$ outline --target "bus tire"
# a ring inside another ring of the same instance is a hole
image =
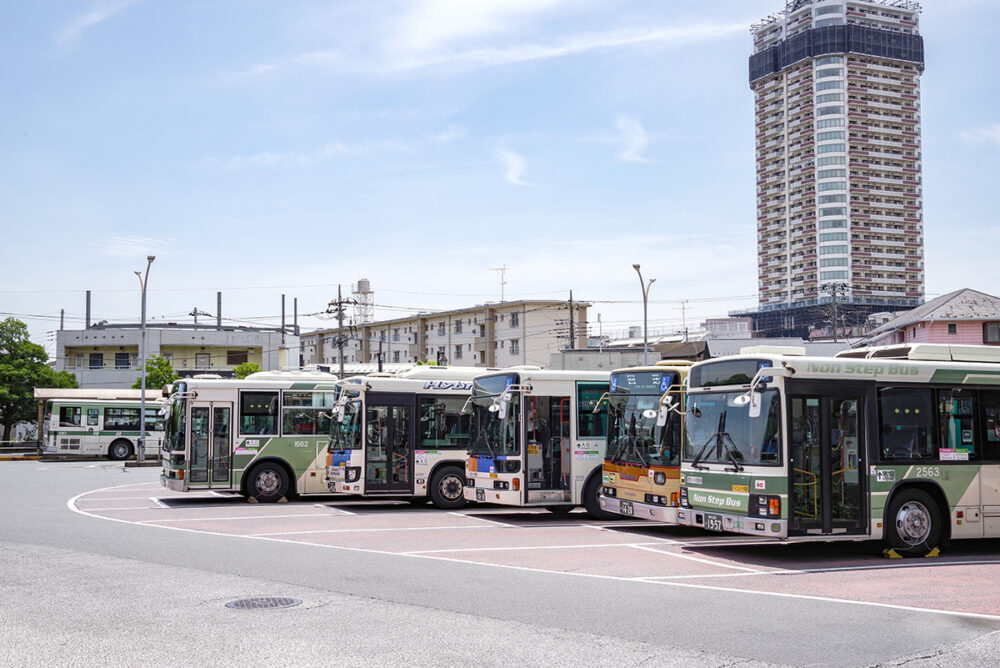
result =
[[[885,545],[903,556],[924,556],[939,546],[942,529],[942,518],[937,504],[931,496],[920,489],[908,488],[900,491],[894,495],[888,507],[885,519]]]
[[[466,482],[463,470],[456,466],[444,466],[435,471],[431,479],[430,494],[431,500],[438,508],[451,510],[464,507],[467,502],[464,496],[464,489]]]
[[[621,519],[618,514],[607,512],[600,507],[599,497],[601,490],[601,474],[599,468],[597,472],[588,479],[583,489],[583,500],[584,506],[587,512],[593,519],[602,520],[612,520]]]
[[[118,461],[125,460],[131,456],[133,451],[132,445],[128,440],[120,439],[113,442],[109,446],[107,456],[109,460]]]
[[[263,503],[274,503],[285,497],[288,491],[289,481],[288,475],[284,468],[276,462],[270,461],[256,464],[248,473],[246,486],[247,496]]]

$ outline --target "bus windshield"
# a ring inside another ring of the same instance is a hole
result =
[[[736,402],[736,398],[746,395],[745,391],[701,393],[688,396],[685,420],[685,437],[683,460],[696,466],[709,463],[730,465],[739,470],[746,465],[780,465],[779,437],[780,433],[780,402],[777,390],[768,390],[758,394],[762,410],[759,416],[754,418],[749,417],[749,403]]]
[[[469,454],[484,456],[508,456],[520,454],[520,394],[506,389],[516,381],[516,376],[495,376],[475,380],[472,397],[470,402],[472,413]]]
[[[163,442],[163,449],[167,451],[183,451],[185,448],[185,424],[187,405],[187,399],[175,395],[170,404],[169,414],[165,424],[165,432]]]
[[[609,427],[608,460],[645,466],[675,466],[679,463],[680,417],[673,411],[668,411],[666,423],[661,427],[657,423],[660,395],[617,393],[609,396]]]
[[[331,424],[331,441],[328,450],[336,450],[357,449],[361,448],[361,418],[362,414],[360,397],[348,400],[342,404],[344,410],[343,419],[339,421],[335,419]]]

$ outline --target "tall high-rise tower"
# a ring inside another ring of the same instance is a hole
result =
[[[750,86],[755,95],[759,311],[754,312],[756,330],[774,334],[803,334],[812,326],[831,325],[832,311],[847,318],[838,324],[855,323],[871,312],[900,310],[922,304],[924,292],[919,80],[924,65],[922,37],[918,33],[919,4],[908,0],[790,0],[784,10],[753,25],[754,52],[749,61]]]

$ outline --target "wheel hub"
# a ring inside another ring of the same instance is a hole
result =
[[[452,501],[462,495],[462,483],[456,476],[448,476],[443,478],[439,486],[439,488],[443,496]]]
[[[923,505],[917,502],[912,501],[902,505],[897,513],[896,522],[897,530],[900,537],[910,544],[917,544],[926,538],[930,527],[930,520],[928,511]]]
[[[257,475],[256,484],[259,491],[266,494],[275,493],[278,487],[278,478],[274,471],[266,470]]]

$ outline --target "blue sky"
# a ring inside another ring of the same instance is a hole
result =
[[[0,212],[4,230],[0,254],[0,312],[24,318],[39,343],[57,326],[60,307],[72,329],[83,323],[85,289],[93,290],[93,319],[138,321],[139,285],[133,273],[154,253],[148,301],[149,317],[183,322],[194,307],[215,313],[215,291],[224,291],[224,316],[243,322],[278,322],[281,293],[298,298],[300,315],[318,311],[361,276],[372,280],[379,319],[426,309],[456,308],[500,298],[499,266],[507,266],[506,298],[592,300],[607,333],[641,322],[641,294],[632,263],[657,280],[650,293],[650,330],[665,330],[756,304],[753,100],[746,76],[751,44],[749,24],[783,7],[781,0],[690,0],[320,1],[37,0],[0,5]],[[992,0],[926,0],[921,20],[928,66],[921,81],[927,290],[929,298],[965,286],[1000,295],[997,167],[1000,151],[996,49],[1000,4]],[[305,329],[327,324],[304,316]]]

